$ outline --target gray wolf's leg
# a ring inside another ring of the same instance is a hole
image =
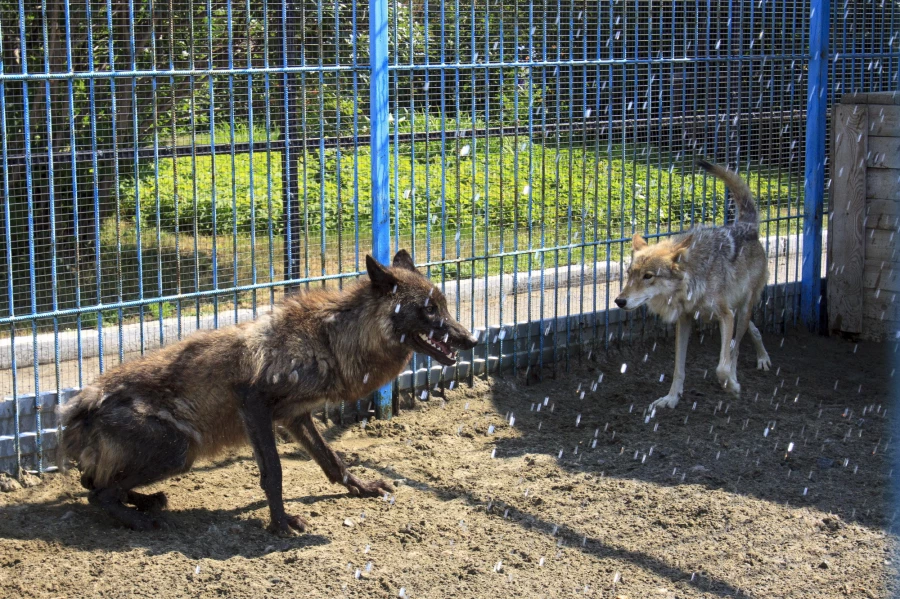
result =
[[[650,411],[663,407],[674,408],[678,403],[683,390],[685,375],[686,354],[692,326],[690,315],[681,315],[676,325],[676,346],[675,367],[673,379],[668,395],[661,398],[653,402],[650,406]]]

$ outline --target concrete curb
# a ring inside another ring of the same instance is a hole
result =
[[[619,263],[603,261],[589,264],[565,266],[514,274],[497,275],[489,277],[445,282],[442,288],[449,301],[463,301],[487,297],[488,291],[515,295],[556,289],[568,286],[576,288],[595,283],[605,283],[616,279],[620,274]],[[104,326],[101,336],[96,329],[82,329],[80,339],[77,331],[59,332],[59,354],[57,359],[54,334],[46,333],[37,336],[37,364],[53,364],[57,360],[61,362],[98,357],[102,343],[104,356],[120,352],[120,328],[115,325]],[[161,322],[157,320],[125,325],[121,329],[121,352],[128,353],[154,349],[179,338],[178,318],[164,318]],[[777,250],[780,256],[789,249],[793,253],[802,252],[802,237],[798,235],[768,237],[765,241],[771,260]],[[30,335],[19,335],[15,341],[15,359],[18,366],[32,367],[35,357],[35,338]],[[200,329],[214,329],[217,324],[213,315],[201,315],[198,328],[196,316],[182,316],[180,333],[182,337]],[[253,311],[248,309],[222,311],[218,315],[218,327],[253,320]],[[12,341],[8,338],[0,340],[0,370],[10,369],[12,365]],[[258,316],[269,311],[267,306],[257,311]],[[828,236],[823,234],[823,248]]]

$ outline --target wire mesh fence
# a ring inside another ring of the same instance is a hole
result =
[[[803,267],[804,219],[812,24],[830,10],[828,79],[819,90],[828,101],[848,92],[898,90],[900,11],[895,2],[857,1],[830,4],[814,0],[641,2],[376,0],[383,14],[355,1],[91,0],[0,1],[0,113],[3,207],[0,225],[0,467],[46,469],[57,432],[52,407],[107,368],[199,330],[251,319],[297,286],[342,285],[357,277],[375,234],[388,234],[393,248],[408,247],[421,268],[443,287],[460,321],[483,334],[481,343],[458,369],[442,370],[417,356],[399,385],[428,389],[509,366],[534,376],[597,350],[644,323],[640,316],[624,318],[613,307],[634,231],[659,239],[698,223],[725,223],[730,207],[723,187],[693,169],[698,154],[741,170],[758,199],[770,264],[770,283],[759,321],[771,329],[797,323]],[[373,142],[387,143],[389,220],[382,231],[374,215]],[[379,120],[369,92],[378,84],[387,88],[388,127]],[[388,59],[387,72],[375,70],[370,49],[384,37]]]

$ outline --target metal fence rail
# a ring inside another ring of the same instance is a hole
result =
[[[532,378],[650,325],[613,307],[633,231],[661,238],[697,223],[724,223],[730,204],[722,188],[695,171],[692,160],[699,154],[740,169],[757,195],[770,257],[770,285],[759,319],[770,329],[817,321],[827,218],[829,105],[844,92],[900,90],[900,8],[894,2],[799,0],[590,3],[578,0],[371,2],[316,1],[136,0],[0,0],[0,194],[0,470],[52,468],[57,425],[52,408],[102,371],[195,331],[251,319],[298,285],[341,285],[358,275],[366,251],[385,261],[397,247],[409,247],[417,263],[442,285],[461,322],[481,332],[482,343],[454,369],[442,369],[422,357],[371,405],[386,416],[400,386],[422,393],[511,367]],[[343,416],[368,414],[369,403],[333,407]]]

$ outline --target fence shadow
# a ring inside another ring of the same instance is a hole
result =
[[[231,509],[193,508],[163,511],[162,516],[165,525],[160,531],[136,532],[114,525],[107,516],[95,507],[80,501],[73,501],[69,494],[63,494],[49,501],[26,504],[3,509],[4,517],[0,519],[0,539],[40,540],[82,550],[116,553],[144,549],[149,556],[177,552],[190,559],[208,559],[223,561],[236,556],[255,558],[274,552],[282,552],[330,544],[331,540],[325,536],[308,533],[289,538],[279,538],[264,530],[269,518],[243,518],[239,516],[267,507],[264,499]],[[286,503],[301,503],[307,506],[342,496],[342,493],[298,497],[285,497]]]
[[[571,547],[598,559],[615,559],[648,569],[660,576],[675,582],[683,582],[705,592],[714,594],[720,597],[736,599],[752,599],[752,595],[722,580],[700,573],[692,573],[673,566],[644,553],[613,546],[593,537],[588,536],[569,526],[552,523],[529,512],[505,504],[504,515],[496,514],[496,518],[516,523],[540,530],[548,536],[563,540]],[[427,492],[444,501],[462,499],[471,506],[483,506],[483,501],[471,494],[462,490],[439,487],[411,477],[407,473],[373,463],[363,461],[367,467],[377,471],[390,478],[404,478],[406,484],[420,491]]]
[[[718,329],[694,334],[689,348],[685,394],[675,410],[664,408],[650,418],[645,409],[653,400],[667,394],[674,364],[674,338],[660,336],[594,354],[595,360],[572,357],[571,372],[528,386],[520,378],[504,377],[493,383],[491,401],[498,414],[513,414],[521,435],[497,439],[496,458],[539,453],[551,455],[563,469],[612,477],[637,479],[668,487],[688,483],[781,504],[818,510],[872,528],[890,529],[891,524],[886,506],[890,464],[885,442],[891,437],[888,417],[890,357],[888,346],[874,343],[855,343],[794,331],[785,336],[763,335],[774,365],[769,372],[755,369],[756,357],[748,338],[743,344],[738,374],[743,396],[736,400],[719,388],[715,375],[719,346]],[[549,396],[548,406],[535,413],[533,405]],[[590,389],[602,372],[603,378],[593,393]]]

